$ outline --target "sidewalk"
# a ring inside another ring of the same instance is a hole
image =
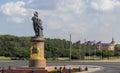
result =
[[[99,67],[95,68],[88,67],[88,71],[78,72],[75,73],[91,73],[104,69],[103,67]]]
[[[103,67],[98,66],[86,65],[80,65],[80,66],[81,67],[83,71],[85,67],[88,67],[88,71],[78,72],[74,72],[77,73],[90,73],[104,69]],[[79,65],[67,65],[69,66],[65,66],[67,68],[68,70],[71,66],[71,70],[73,68],[78,68],[79,66]],[[54,66],[49,66],[45,68],[49,71],[56,70],[54,68],[56,67]],[[57,68],[62,67],[63,69],[64,66],[60,66],[56,66]]]

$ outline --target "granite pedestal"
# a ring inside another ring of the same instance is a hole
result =
[[[36,68],[45,68],[46,66],[46,59],[44,57],[44,38],[38,37],[33,37],[35,38],[31,38],[30,42],[31,42],[30,54],[29,67]]]

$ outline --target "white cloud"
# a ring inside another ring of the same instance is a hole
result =
[[[2,13],[6,15],[6,17],[7,15],[9,20],[11,20],[9,19],[10,17],[13,22],[14,21],[17,23],[21,23],[23,19],[23,17],[27,15],[27,13],[28,13],[26,8],[24,8],[25,4],[25,2],[21,1],[17,1],[19,2],[9,2],[5,4],[2,5],[1,8]]]
[[[29,4],[33,3],[34,0],[29,0],[28,3]]]
[[[100,11],[108,11],[112,9],[116,6],[120,6],[120,2],[117,0],[93,0],[91,3],[92,8],[93,8]]]
[[[63,0],[59,2],[58,5],[58,10],[62,12],[70,12],[81,13],[85,10],[86,6],[83,0]]]
[[[9,22],[21,23],[23,20],[22,18],[18,17],[8,17],[7,20]]]
[[[103,33],[110,33],[110,29],[108,28],[110,28],[110,24],[102,24],[102,26],[100,28],[100,32]]]
[[[50,21],[48,27],[53,30],[60,29],[61,28],[61,24],[59,22],[55,21],[51,21],[51,23]]]
[[[58,1],[54,0],[52,2],[48,0],[28,0],[25,4],[24,0],[20,1],[14,2],[9,2],[1,6],[1,10],[3,14],[5,14],[7,17],[7,21],[11,21],[14,22],[19,23],[23,22],[25,17],[28,16],[28,9],[25,8],[25,6],[29,8],[30,8],[31,11],[29,11],[31,14],[29,18],[30,19],[33,15],[34,11],[38,11],[39,13],[39,17],[43,20],[44,34],[48,36],[46,37],[58,38],[62,38],[69,39],[69,34],[72,33],[72,40],[77,40],[81,38],[81,36],[83,40],[85,38],[91,40],[91,39],[96,40],[103,39],[103,40],[100,41],[104,41],[108,40],[108,36],[111,36],[111,32],[115,33],[114,32],[118,34],[120,24],[119,21],[120,17],[119,15],[120,9],[118,8],[120,4],[118,0],[56,0]],[[21,24],[25,24],[29,23],[28,26],[30,23],[32,24],[32,21],[30,20]],[[98,11],[104,11],[102,12],[96,12]],[[21,28],[26,31],[26,27],[25,29]],[[36,5],[32,7],[31,5]],[[114,11],[112,11],[110,10],[114,9]],[[105,38],[107,39],[104,40],[104,37]],[[30,28],[32,28],[32,25],[31,26]],[[30,34],[32,32],[31,30]],[[87,2],[84,1],[89,1]],[[91,7],[92,5],[92,9]],[[93,10],[94,9],[96,10]],[[108,12],[105,12],[106,11]],[[119,39],[119,36],[118,37]]]
[[[24,16],[27,15],[27,10],[23,7],[25,6],[25,2],[21,1],[17,1],[19,2],[10,2],[5,4],[1,6],[1,9],[3,13],[9,16],[16,15]]]
[[[71,20],[71,16],[70,16],[66,14],[67,15],[61,14],[58,16],[65,21],[67,21]]]
[[[87,29],[84,25],[86,24],[83,25],[82,23],[82,25],[78,24],[70,24],[66,26],[66,28],[67,26],[71,33],[72,32],[74,34],[78,35],[79,34],[86,34],[88,30]]]

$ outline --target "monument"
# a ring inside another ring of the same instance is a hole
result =
[[[40,18],[38,17],[38,13],[39,12],[35,11],[34,16],[32,18],[33,23],[33,27],[35,34],[35,36],[31,38],[30,42],[31,42],[30,54],[29,67],[34,68],[45,68],[46,66],[46,59],[44,57],[44,40],[43,31],[42,22]]]

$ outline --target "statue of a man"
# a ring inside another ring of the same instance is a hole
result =
[[[35,32],[35,36],[38,37],[43,37],[43,30],[42,23],[41,19],[38,18],[38,13],[39,12],[35,11],[34,16],[32,18],[33,24],[33,28]]]

